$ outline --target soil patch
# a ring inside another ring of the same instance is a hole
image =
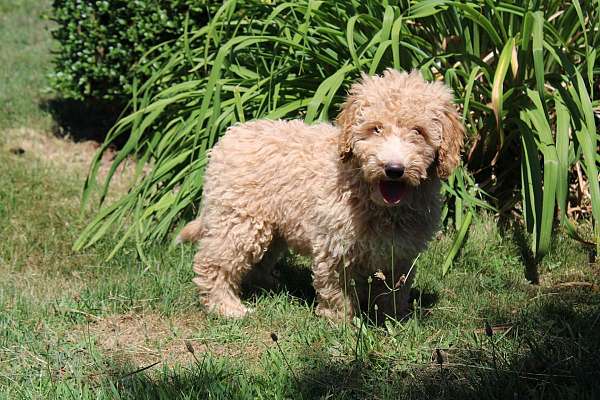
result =
[[[91,140],[75,142],[66,137],[62,138],[28,128],[19,128],[5,131],[2,151],[7,151],[17,156],[33,158],[50,163],[63,171],[67,171],[82,179],[87,175],[91,163],[101,144]],[[135,170],[135,163],[130,160],[120,165],[112,179],[110,192],[113,194],[125,192],[133,182]],[[116,149],[110,148],[103,154],[100,164],[98,175],[98,182],[103,185],[117,152]]]
[[[176,364],[184,365],[200,361],[207,355],[222,357],[241,357],[250,361],[257,361],[269,344],[267,333],[262,341],[252,340],[245,347],[238,342],[225,343],[219,342],[218,337],[206,337],[204,325],[205,321],[201,314],[183,315],[168,317],[153,312],[137,314],[132,313],[92,319],[87,324],[76,327],[73,331],[73,339],[79,341],[84,339],[93,341],[105,354],[114,359],[141,367],[158,362],[171,366]],[[249,337],[256,337],[256,332],[248,332]]]

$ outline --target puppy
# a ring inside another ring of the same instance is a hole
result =
[[[313,258],[312,272],[317,298],[317,314],[333,319],[351,318],[367,298],[381,313],[398,317],[408,312],[408,297],[415,271],[412,267],[416,256],[423,250],[438,227],[441,207],[440,180],[448,177],[459,163],[464,131],[449,89],[439,82],[428,83],[416,72],[407,73],[389,69],[380,76],[365,76],[352,86],[335,124],[308,125],[299,120],[287,121],[260,120],[232,126],[211,151],[205,174],[201,211],[199,217],[187,225],[179,235],[179,241],[198,241],[199,249],[194,260],[195,282],[199,289],[202,302],[207,310],[229,317],[242,318],[248,311],[239,298],[241,281],[251,269],[257,268],[266,274],[286,248]]]

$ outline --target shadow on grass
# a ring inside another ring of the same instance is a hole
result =
[[[505,315],[505,324],[512,326],[510,332],[496,333],[489,337],[482,336],[482,345],[480,349],[458,349],[455,357],[459,365],[448,368],[445,377],[427,378],[422,386],[423,393],[443,392],[446,398],[474,399],[478,398],[495,399],[594,399],[600,397],[600,336],[596,333],[600,325],[600,293],[595,285],[578,283],[573,286],[559,286],[547,289],[529,301],[527,306],[515,316]],[[506,347],[506,340],[512,342]]]
[[[304,398],[350,398],[476,399],[600,399],[600,336],[597,332],[600,327],[600,294],[594,285],[584,285],[583,288],[563,288],[558,291],[552,289],[532,301],[530,306],[520,312],[517,316],[507,315],[507,323],[512,324],[512,329],[504,339],[501,333],[494,333],[490,339],[481,333],[481,346],[476,348],[458,348],[450,351],[449,360],[440,364],[433,362],[429,365],[403,366],[387,357],[372,356],[365,362],[343,362],[332,359],[313,360],[305,363],[305,369],[297,384],[299,394]],[[511,340],[511,346],[504,347],[502,341]]]
[[[51,114],[56,124],[54,130],[55,135],[62,137],[68,136],[75,142],[91,140],[102,143],[109,131],[115,123],[124,107],[121,103],[113,101],[111,102],[98,100],[82,101],[70,99],[53,98],[45,101],[40,106],[41,109]],[[119,148],[125,143],[126,137],[114,143],[115,146]]]
[[[264,272],[259,268],[253,268],[245,278],[242,285],[242,299],[249,300],[255,299],[267,292],[279,294],[283,293],[299,300],[301,304],[312,305],[316,302],[316,294],[312,282],[312,277],[310,268],[301,264],[297,258],[293,256],[288,255],[276,264],[271,275],[265,276]]]
[[[164,370],[150,374],[143,372],[108,384],[116,388],[121,398],[143,399],[224,398],[233,399],[260,398],[332,398],[355,399],[377,398],[444,399],[591,399],[600,398],[600,319],[600,295],[594,286],[583,288],[570,288],[550,291],[531,300],[529,306],[516,315],[506,315],[507,322],[512,325],[511,332],[503,334],[494,333],[491,338],[479,333],[481,345],[450,349],[448,359],[440,365],[435,362],[404,366],[395,353],[363,356],[363,361],[352,361],[352,354],[345,357],[330,357],[325,352],[299,354],[290,371],[284,362],[262,374],[243,363],[243,359],[212,358],[184,367]],[[275,358],[280,356],[274,351],[270,356]]]
[[[516,223],[512,223],[505,219],[499,221],[499,226],[504,235],[511,237],[513,242],[516,244],[519,250],[522,262],[525,267],[524,274],[525,278],[531,283],[536,285],[539,284],[539,272],[538,268],[539,262],[536,258],[531,248],[531,238],[529,238],[527,233],[522,225]]]
[[[273,279],[265,278],[259,268],[255,268],[249,273],[252,275],[244,280],[242,298],[245,300],[253,300],[267,292],[278,294],[284,294],[294,298],[302,304],[312,306],[316,305],[316,293],[313,284],[311,272],[310,268],[298,262],[297,258],[292,256],[288,256],[276,264],[275,269],[277,277]],[[411,313],[415,313],[423,310],[426,312],[420,314],[426,317],[429,309],[435,305],[439,297],[437,293],[424,292],[417,288],[412,288],[410,294]],[[361,310],[370,310],[369,305],[361,303]],[[374,325],[372,316],[370,316],[368,325]],[[363,311],[363,316],[368,317],[367,312]],[[379,321],[384,321],[384,318],[380,318]]]
[[[241,368],[237,368],[226,361],[212,358],[203,360],[199,359],[197,363],[193,363],[186,367],[179,366],[172,368],[157,366],[151,370],[139,372],[133,365],[126,363],[118,367],[111,372],[112,378],[103,381],[101,385],[105,390],[114,394],[116,398],[125,399],[201,399],[205,398],[232,399],[252,399],[257,392],[253,380],[246,376]]]

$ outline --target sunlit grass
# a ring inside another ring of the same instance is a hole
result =
[[[452,236],[442,236],[419,258],[412,316],[401,322],[390,321],[381,327],[368,324],[334,325],[315,315],[311,297],[292,298],[287,290],[260,293],[244,298],[256,312],[240,322],[203,314],[191,276],[192,247],[174,248],[159,243],[149,246],[143,263],[130,241],[109,261],[104,261],[117,240],[107,240],[81,253],[72,253],[71,244],[85,222],[86,214],[80,216],[77,190],[81,182],[68,172],[57,172],[53,166],[30,157],[0,154],[0,161],[5,168],[0,176],[0,216],[11,223],[0,227],[0,358],[0,398],[195,398],[199,397],[244,398],[451,398],[464,399],[545,398],[594,398],[600,366],[595,355],[600,347],[597,331],[600,276],[597,265],[589,264],[587,251],[563,234],[555,237],[553,247],[541,265],[542,285],[532,287],[523,276],[526,268],[523,253],[527,245],[518,226],[501,229],[491,216],[476,214],[454,268],[443,278],[441,263],[452,243]],[[301,260],[291,258],[282,268],[282,281],[296,293],[309,292],[310,280],[297,278],[308,273]],[[485,336],[486,320],[494,330],[492,337]],[[270,337],[275,332],[280,349]]]
[[[50,67],[52,40],[47,30],[50,22],[44,19],[42,14],[48,10],[50,1],[22,0],[4,0],[0,5],[0,36],[2,43],[0,47],[0,125],[0,131],[9,128],[24,126],[46,129],[50,127],[52,121],[48,113],[40,109],[39,104],[49,96],[49,87],[46,77]]]

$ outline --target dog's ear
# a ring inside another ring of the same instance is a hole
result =
[[[464,139],[465,129],[455,107],[451,103],[445,110],[441,119],[442,127],[442,136],[440,146],[438,150],[437,161],[437,176],[445,180],[460,163],[461,151]]]
[[[364,73],[361,73],[361,79],[352,85],[348,93],[348,97],[341,107],[341,111],[336,119],[336,125],[340,128],[339,149],[340,158],[343,160],[349,160],[352,156],[352,150],[354,142],[353,127],[358,121],[361,113],[367,102],[363,94],[369,84],[371,84],[375,78],[371,77]]]
[[[366,88],[374,78],[369,76],[365,73],[361,73],[361,79],[350,87],[346,101],[342,105],[341,110],[336,119],[336,124],[340,129],[340,135],[338,145],[340,159],[344,161],[351,159],[354,142],[353,127],[358,121],[363,108],[367,105],[363,95]]]
[[[358,116],[360,109],[357,96],[354,94],[350,94],[342,106],[342,108],[336,120],[336,124],[340,129],[340,133],[338,147],[340,159],[344,161],[348,160],[352,157],[353,141],[353,126]]]

